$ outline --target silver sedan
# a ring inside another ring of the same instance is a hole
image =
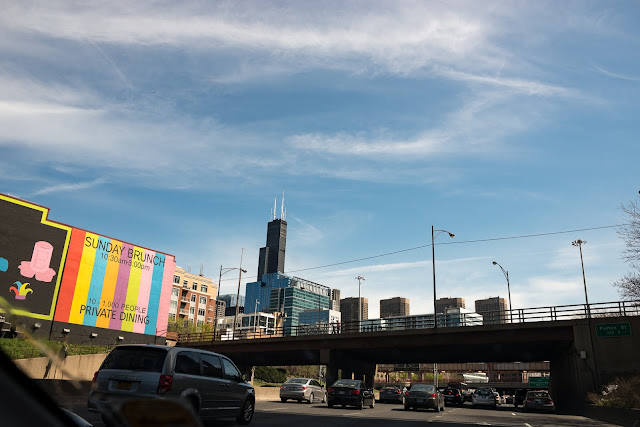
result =
[[[317,380],[306,378],[291,378],[281,385],[280,390],[280,398],[282,402],[286,402],[288,399],[295,400],[299,402],[305,401],[312,403],[317,400],[321,400],[323,403],[326,402],[326,391]]]

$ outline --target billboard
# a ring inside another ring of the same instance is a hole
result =
[[[0,193],[0,297],[14,308],[13,314],[38,319],[50,320],[53,318],[56,298],[59,290],[65,258],[71,232],[71,227],[48,220],[49,209],[41,206]]]
[[[153,335],[166,336],[166,330],[173,275],[176,263],[173,256],[158,252],[73,227],[68,247],[66,263],[58,297],[54,321]]]

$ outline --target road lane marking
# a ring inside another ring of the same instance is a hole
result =
[[[528,427],[532,427],[530,424],[526,423],[523,424]]]

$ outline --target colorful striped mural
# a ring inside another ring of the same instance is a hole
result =
[[[154,335],[165,336],[167,323],[172,278],[175,267],[174,257],[79,229],[73,228],[56,308],[55,321]]]

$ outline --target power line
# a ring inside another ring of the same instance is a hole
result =
[[[451,241],[439,243],[435,245],[442,245],[463,244],[496,241],[529,238],[563,234],[586,231],[590,231],[611,228],[619,227],[623,224],[618,224],[616,225],[612,225],[562,231],[550,232],[513,236],[461,241]],[[345,261],[313,267],[289,271],[285,273],[292,273],[312,270],[336,266],[359,262],[383,257],[430,247],[433,245],[427,244],[419,246],[371,256]]]

